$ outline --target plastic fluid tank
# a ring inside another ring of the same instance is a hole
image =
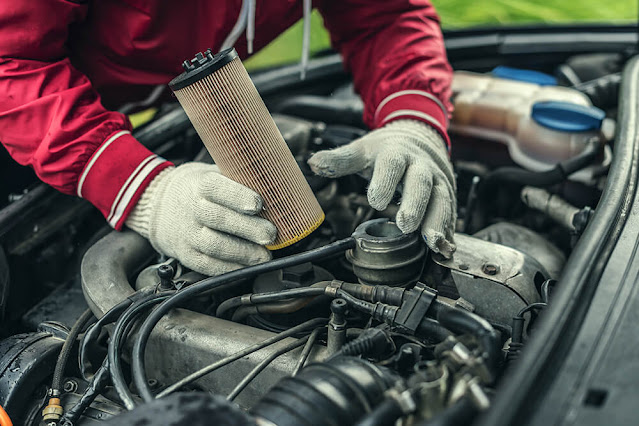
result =
[[[451,133],[474,137],[503,143],[507,145],[512,160],[522,167],[535,171],[543,171],[551,168],[559,162],[575,156],[583,150],[588,139],[597,135],[605,114],[600,110],[592,106],[589,99],[583,94],[570,88],[503,79],[492,75],[457,71],[454,75],[452,87],[453,91],[453,101],[455,108],[449,129]],[[577,180],[587,179],[586,174],[582,173],[581,179],[578,173],[572,176]]]

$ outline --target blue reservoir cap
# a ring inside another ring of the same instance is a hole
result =
[[[492,70],[492,75],[500,78],[525,82],[537,84],[542,86],[557,85],[557,79],[551,75],[536,71],[530,70],[520,69],[504,66],[498,66]]]
[[[568,132],[582,132],[600,129],[606,113],[600,109],[593,106],[584,106],[566,102],[551,101],[534,103],[532,110],[532,117],[534,121],[543,126],[554,130]]]

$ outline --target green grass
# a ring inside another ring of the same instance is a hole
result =
[[[487,25],[501,25],[522,23],[562,23],[580,21],[602,22],[617,21],[632,21],[637,19],[637,0],[611,0],[605,1],[589,0],[432,0],[441,16],[443,28],[456,28]],[[257,69],[278,64],[293,63],[300,60],[302,37],[302,25],[299,21],[261,51],[245,62],[249,69]],[[321,16],[315,11],[312,17],[311,51],[316,52],[331,46],[328,34],[324,28]]]

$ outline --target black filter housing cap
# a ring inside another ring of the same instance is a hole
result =
[[[185,70],[183,73],[169,82],[169,86],[173,91],[182,89],[212,74],[238,57],[237,51],[233,48],[230,48],[213,55],[211,48],[203,52],[198,52],[194,58],[190,60],[186,60],[181,64]]]

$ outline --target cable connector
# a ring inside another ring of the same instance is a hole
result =
[[[405,292],[402,303],[394,319],[393,325],[397,327],[402,332],[413,335],[418,328],[430,307],[432,303],[436,298],[438,294],[436,290],[430,288],[419,282],[414,286],[414,288]]]
[[[374,303],[379,302],[396,306],[400,306],[403,300],[406,289],[398,287],[393,287],[382,285],[372,285],[341,282],[340,288],[357,298]]]

